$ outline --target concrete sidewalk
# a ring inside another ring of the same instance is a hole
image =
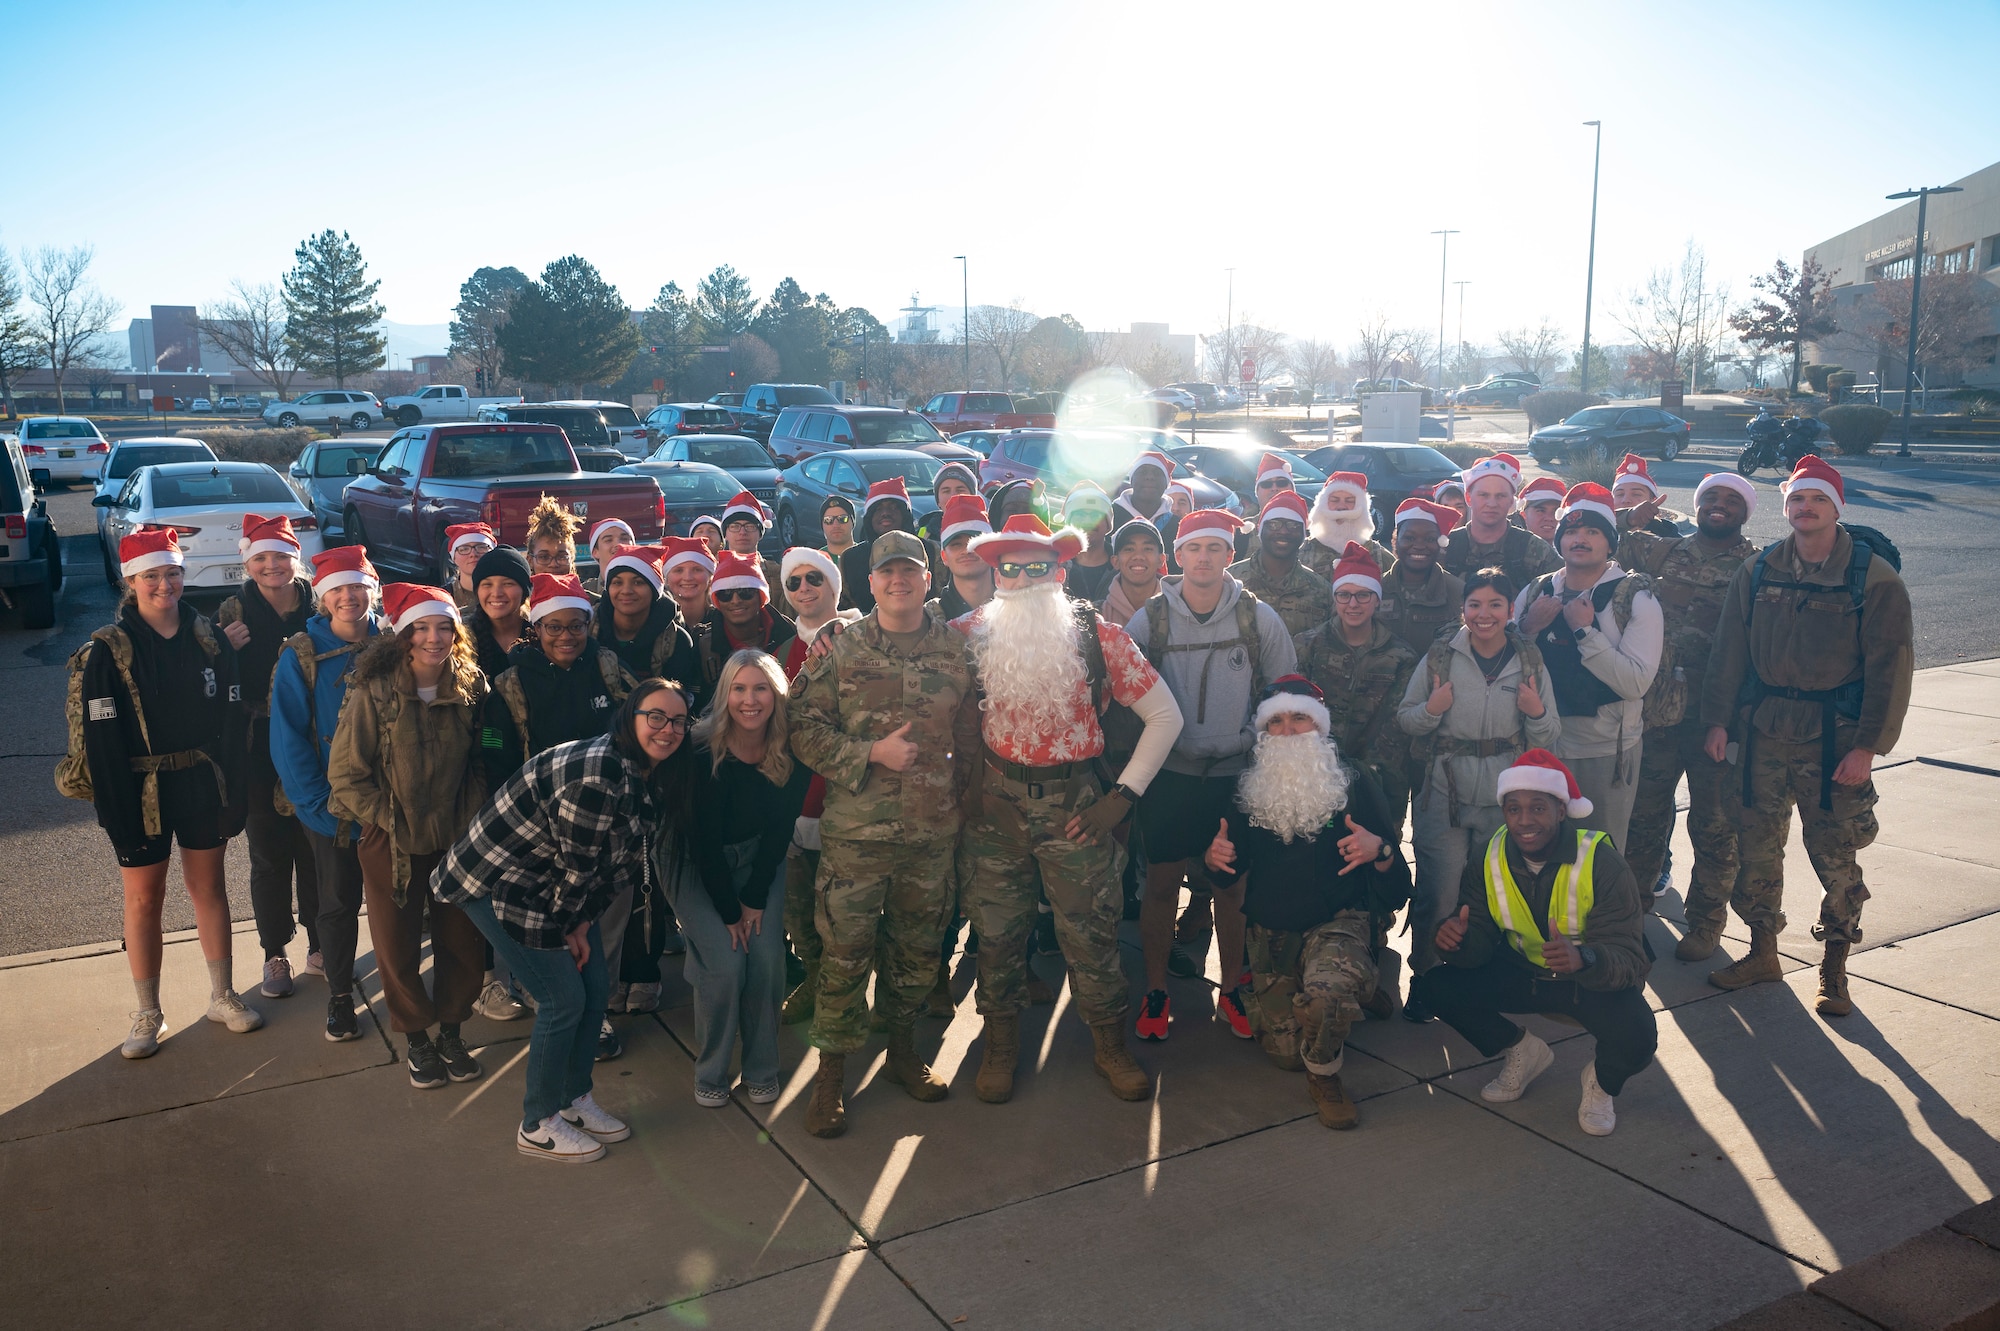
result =
[[[1852,957],[1854,1016],[1828,1023],[1811,1012],[1817,888],[1794,834],[1787,982],[1723,994],[1703,978],[1745,946],[1739,930],[1712,963],[1676,964],[1679,898],[1662,902],[1650,998],[1663,1015],[1659,1063],[1628,1084],[1614,1137],[1585,1137],[1574,1118],[1590,1037],[1543,1022],[1558,1063],[1518,1104],[1489,1107],[1476,1094],[1492,1068],[1443,1026],[1371,1021],[1353,1035],[1345,1080],[1361,1103],[1362,1128],[1336,1135],[1316,1125],[1301,1076],[1280,1072],[1213,1020],[1213,983],[1175,982],[1175,1035],[1139,1055],[1160,1082],[1155,1102],[1117,1103],[1090,1069],[1088,1036],[1063,999],[1024,1021],[1022,1074],[1013,1104],[988,1107],[972,1096],[979,1024],[963,967],[957,1016],[919,1031],[953,1095],[922,1106],[882,1079],[879,1048],[850,1062],[850,1133],[829,1143],[802,1131],[813,1057],[787,1028],[788,1086],[776,1106],[694,1104],[687,989],[674,977],[662,1014],[621,1018],[627,1055],[598,1069],[598,1097],[636,1131],[596,1166],[554,1169],[513,1150],[528,1022],[468,1025],[489,1076],[430,1096],[408,1086],[371,976],[362,1041],[327,1044],[320,981],[281,1001],[252,997],[269,1024],[245,1037],[201,1021],[206,976],[191,938],[169,944],[163,988],[171,1035],[152,1061],[119,1058],[131,991],[116,943],[0,960],[0,1309],[11,1326],[587,1326],[868,1328],[1273,1325],[1690,1328],[1729,1320],[1901,1243],[1994,1196],[2000,1162],[2000,660],[1922,672],[1902,748],[1878,768],[1882,838],[1863,856],[1872,891],[1865,946]],[[238,982],[254,985],[254,934],[239,939]],[[1858,1318],[1783,1325],[1901,1326]]]

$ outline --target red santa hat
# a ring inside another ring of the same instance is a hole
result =
[[[809,547],[795,546],[784,551],[780,561],[781,578],[787,581],[797,572],[808,569],[822,573],[836,604],[842,593],[842,578],[837,563],[822,550]]]
[[[1588,817],[1594,808],[1590,800],[1584,798],[1572,773],[1560,759],[1546,749],[1536,748],[1524,753],[1497,777],[1497,794],[1503,799],[1508,792],[1518,790],[1543,793],[1565,802],[1568,816],[1576,818]]]
[[[606,531],[621,531],[625,537],[620,546],[635,545],[637,540],[636,533],[629,524],[622,519],[613,517],[602,520],[591,526],[589,530],[586,547],[593,550]]]
[[[448,544],[448,554],[454,554],[463,545],[482,542],[489,546],[497,546],[499,542],[493,527],[483,522],[448,525],[445,530]]]
[[[713,526],[720,535],[722,524],[720,519],[714,515],[702,514],[691,520],[688,529],[690,537],[699,540],[694,534],[704,525]]]
[[[907,510],[913,511],[904,476],[897,475],[870,485],[860,515],[865,519],[871,509],[879,503],[891,501],[902,503]]]
[[[1074,559],[1085,545],[1083,534],[1067,526],[1052,532],[1035,514],[1016,514],[1009,517],[1001,529],[972,539],[969,546],[983,561],[994,567],[1004,560],[1022,561],[1043,558],[1064,562]]]
[[[140,529],[121,538],[119,548],[122,575],[128,577],[147,569],[170,565],[179,566],[185,564],[176,529],[170,527]]]
[[[296,558],[301,554],[300,544],[293,530],[290,518],[283,515],[265,517],[244,513],[238,545],[241,556],[246,560],[255,554],[268,552],[286,554]]]
[[[1134,462],[1128,475],[1128,485],[1141,469],[1151,467],[1160,470],[1164,477],[1172,478],[1176,468],[1175,463],[1162,452],[1155,450],[1148,450],[1141,453]]]
[[[1715,488],[1727,489],[1738,493],[1746,505],[1746,514],[1755,514],[1757,492],[1753,484],[1736,472],[1709,473],[1696,487],[1694,496],[1697,509],[1701,505],[1705,492]]]
[[[666,554],[662,547],[621,544],[601,570],[601,586],[608,589],[612,576],[621,569],[636,572],[650,585],[657,596],[664,593],[663,571],[660,566]]]
[[[753,588],[761,592],[764,603],[769,604],[770,589],[761,569],[761,562],[757,557],[740,555],[726,550],[718,555],[710,588],[711,599],[716,592],[735,589]]]
[[[662,552],[662,563],[661,572],[663,577],[681,564],[690,563],[699,564],[706,572],[713,573],[715,566],[715,559],[702,539],[693,535],[686,537],[667,537],[659,548]]]
[[[1521,489],[1518,496],[1518,506],[1524,511],[1530,504],[1544,502],[1555,502],[1559,504],[1565,498],[1566,488],[1559,478],[1545,475],[1537,477],[1527,482]]]
[[[1366,508],[1368,501],[1368,491],[1367,478],[1363,473],[1342,471],[1329,474],[1323,487],[1315,499],[1315,507],[1326,507],[1325,498],[1330,492],[1338,491],[1352,494],[1357,502],[1357,507]]]
[[[746,490],[740,492],[729,501],[721,516],[719,525],[725,528],[734,520],[740,517],[747,517],[757,522],[760,528],[769,525],[766,511],[760,501],[750,492]]]
[[[1288,480],[1292,480],[1294,475],[1290,462],[1276,453],[1265,452],[1260,459],[1256,474],[1256,483],[1260,484],[1275,476],[1281,476]]]
[[[1456,490],[1463,497],[1466,487],[1463,472],[1436,483],[1431,489],[1430,498],[1439,500],[1447,491]]]
[[[589,616],[593,607],[580,579],[574,575],[557,575],[538,573],[533,576],[528,606],[527,618],[532,623],[538,622],[547,615],[560,610],[575,609]]]
[[[449,594],[442,589],[426,585],[409,583],[390,583],[382,588],[383,610],[388,619],[391,632],[398,633],[418,620],[429,616],[444,616],[456,623],[461,622],[457,608]]]
[[[316,597],[338,587],[348,585],[363,585],[372,590],[380,586],[379,579],[362,546],[341,546],[312,556],[314,593]]]
[[[1304,525],[1308,519],[1309,507],[1305,499],[1295,491],[1285,490],[1273,494],[1260,513],[1257,524],[1259,531],[1273,519],[1295,522]]]
[[[1177,493],[1187,500],[1191,508],[1195,502],[1193,487],[1185,481],[1176,480],[1169,483],[1167,490],[1168,495]]]
[[[1841,475],[1833,466],[1818,456],[1810,455],[1801,458],[1790,478],[1780,486],[1781,493],[1788,498],[1792,493],[1803,490],[1818,490],[1829,496],[1833,501],[1837,516],[1844,511],[1844,487]]]
[[[1459,473],[1462,484],[1468,490],[1478,481],[1491,477],[1497,477],[1505,481],[1511,491],[1519,489],[1521,468],[1517,459],[1506,453],[1496,453],[1481,459]]]
[[[950,496],[944,507],[939,545],[946,545],[961,535],[981,536],[993,532],[985,501],[976,494]]]
[[[1372,591],[1379,597],[1382,592],[1380,565],[1366,547],[1357,542],[1349,541],[1333,570],[1332,589],[1336,592],[1344,586],[1353,586]]]
[[[1638,484],[1645,487],[1653,497],[1659,498],[1663,491],[1650,475],[1646,460],[1638,454],[1626,453],[1617,467],[1613,480],[1613,489],[1622,484]]]
[[[1398,529],[1407,522],[1429,522],[1436,525],[1440,539],[1446,536],[1457,526],[1459,514],[1449,507],[1424,498],[1413,496],[1399,504],[1395,516],[1395,525]]]
[[[1301,714],[1311,719],[1322,738],[1330,733],[1330,714],[1325,702],[1323,691],[1306,676],[1295,673],[1279,677],[1265,689],[1255,713],[1255,727],[1260,733],[1273,717],[1289,714]]]
[[[1619,526],[1613,499],[1608,489],[1593,482],[1580,482],[1569,489],[1558,512],[1558,528],[1559,532],[1573,520],[1596,520],[1601,524],[1615,543]]]
[[[1218,538],[1234,546],[1235,537],[1243,530],[1243,520],[1236,515],[1222,509],[1197,509],[1180,520],[1173,542],[1176,553],[1189,541],[1200,538]]]

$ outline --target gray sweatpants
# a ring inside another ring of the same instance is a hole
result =
[[[681,875],[670,896],[687,945],[684,974],[693,992],[698,1044],[695,1072],[697,1087],[727,1092],[733,1084],[729,1069],[740,1037],[742,1048],[742,1078],[747,1085],[771,1085],[779,1082],[779,1012],[785,989],[784,868],[782,860],[768,883],[753,885],[748,882],[757,842],[749,841],[723,847],[743,905],[764,911],[761,930],[748,939],[748,951],[733,949],[729,933],[693,868]]]
[[[1627,780],[1615,781],[1620,761],[1616,755],[1590,758],[1563,758],[1570,769],[1582,794],[1593,803],[1590,816],[1577,821],[1579,826],[1606,832],[1622,855],[1625,850],[1629,825],[1637,794],[1637,779],[1641,755],[1640,743],[1636,740],[1625,756]],[[1641,890],[1651,890],[1648,883]]]

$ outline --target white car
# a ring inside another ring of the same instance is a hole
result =
[[[204,398],[196,398],[190,405],[190,413],[212,413],[215,409],[210,399]]]
[[[97,496],[116,495],[134,471],[142,467],[180,461],[216,461],[215,454],[206,442],[190,438],[158,436],[122,439],[114,443],[97,480],[93,502]],[[103,544],[107,509],[99,506],[96,510],[98,536]]]
[[[295,401],[278,401],[266,405],[262,412],[262,419],[284,428],[302,424],[320,424],[336,419],[354,430],[366,430],[384,417],[382,406],[373,393],[354,390],[324,390],[305,394]]]
[[[22,424],[19,437],[34,485],[45,490],[52,481],[96,480],[111,446],[90,420],[83,417],[28,417]]]
[[[93,505],[105,510],[102,533],[105,577],[115,590],[123,585],[115,552],[122,537],[138,529],[171,526],[177,530],[184,556],[184,586],[191,591],[228,592],[236,590],[244,575],[238,543],[245,514],[289,517],[301,544],[301,560],[307,560],[324,548],[316,521],[279,474],[264,463],[226,462],[177,462],[139,467],[115,494],[94,498]]]

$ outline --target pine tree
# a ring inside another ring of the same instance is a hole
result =
[[[643,345],[622,296],[586,261],[574,255],[549,263],[539,281],[531,281],[515,296],[508,322],[499,329],[497,338],[507,373],[526,382],[560,389],[615,382],[623,375]]]
[[[530,281],[520,270],[510,267],[480,267],[462,284],[449,331],[451,354],[475,368],[477,393],[497,393],[501,367],[501,354],[497,336],[499,328],[507,322],[514,298]]]
[[[700,281],[697,288],[695,310],[700,319],[704,338],[710,341],[723,342],[750,330],[757,317],[758,306],[747,281],[732,266],[722,265]]]
[[[295,252],[296,266],[281,282],[287,317],[285,335],[299,369],[344,385],[346,378],[380,369],[385,363],[385,338],[378,327],[386,311],[374,301],[380,282],[366,280],[366,265],[359,250],[346,233],[329,229],[300,243]]]

